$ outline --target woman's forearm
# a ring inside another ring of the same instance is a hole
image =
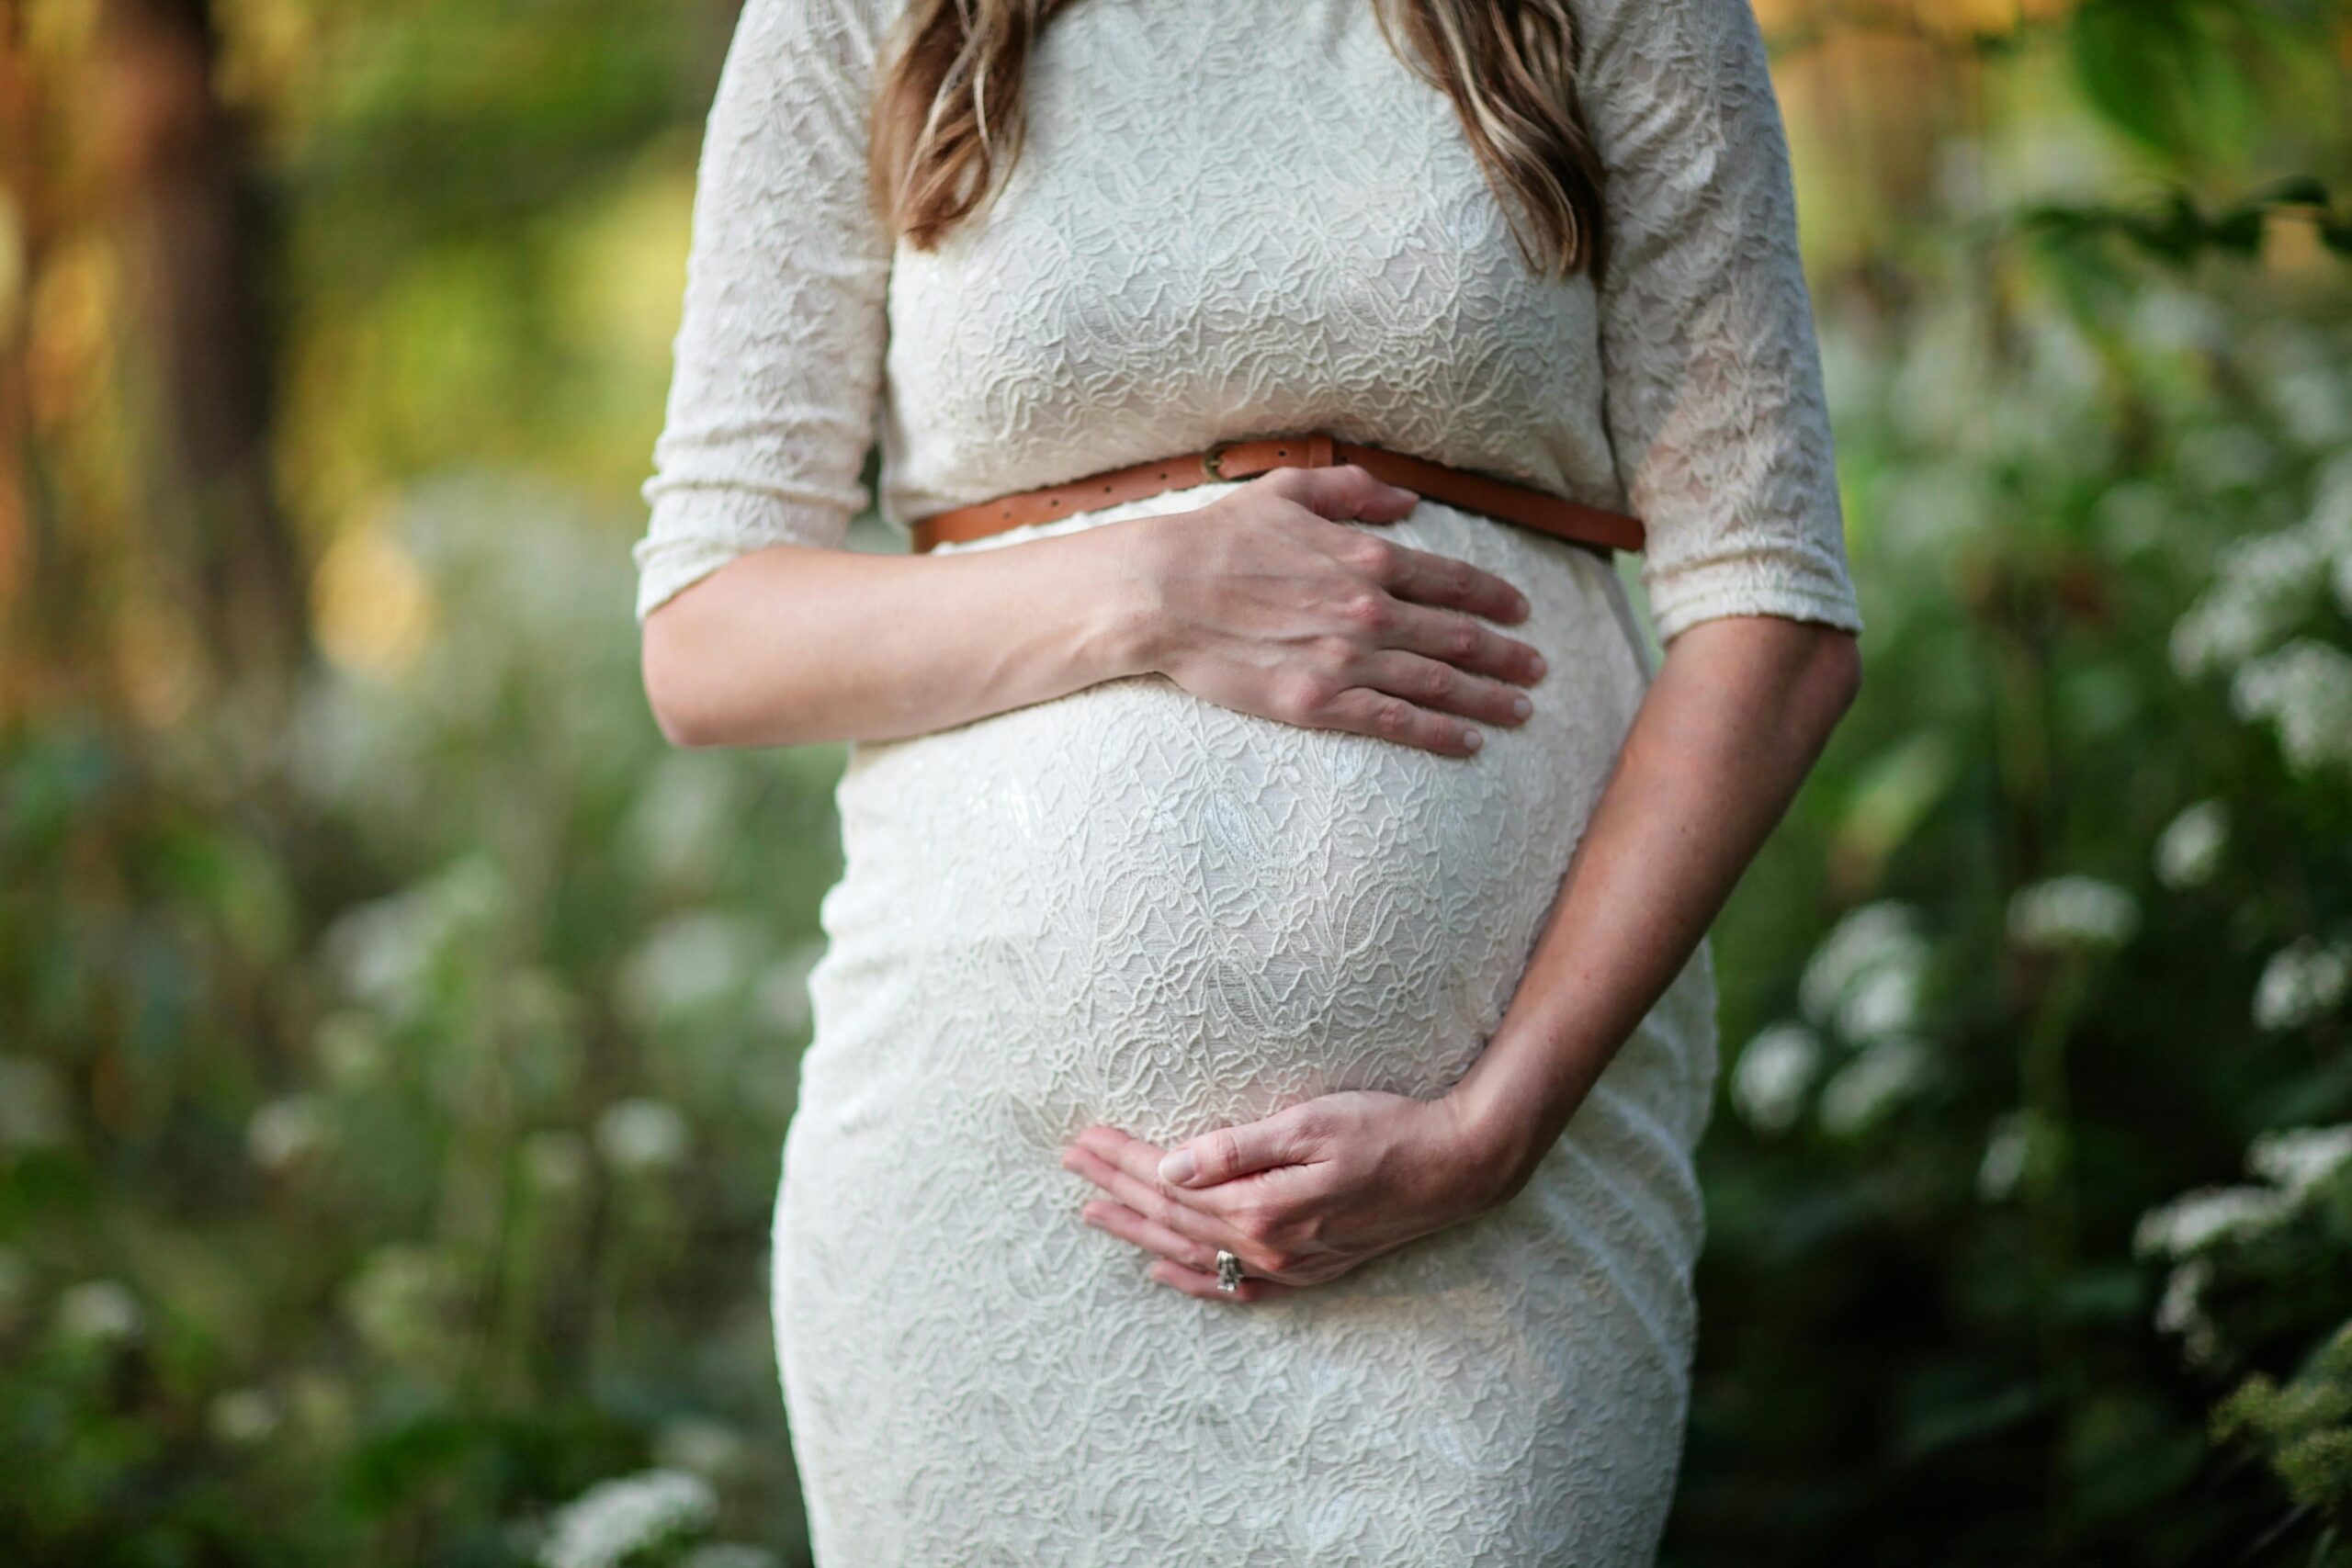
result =
[[[644,624],[642,666],[648,697],[662,730],[673,743],[690,747],[786,745],[831,740],[897,739],[940,729],[1140,671],[1138,581],[1126,563],[1139,531],[1124,523],[1007,546],[933,556],[887,555],[787,545],[746,554],[653,612]]]
[[[1481,567],[1372,536],[1350,524],[1397,522],[1419,499],[1351,463],[1316,468],[1282,468],[1248,480],[1196,510],[1132,517],[1070,533],[946,555],[886,556],[786,545],[745,554],[658,607],[645,620],[641,663],[648,695],[664,735],[681,746],[741,746],[905,738],[944,728],[1130,675],[1160,673],[1205,701],[1286,723],[1360,732],[1460,757],[1476,750],[1476,723],[1523,723],[1522,689],[1544,673],[1537,649],[1495,628],[1524,619],[1531,607],[1517,587]]]
[[[1835,628],[1770,615],[1702,621],[1672,641],[1565,875],[1562,890],[1510,1009],[1481,1056],[1451,1093],[1477,1145],[1510,1171],[1509,1192],[1523,1185],[1614,1054],[1687,963],[1759,847],[1781,818],[1860,686],[1860,656],[1854,637]]]

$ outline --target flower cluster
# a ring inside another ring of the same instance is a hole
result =
[[[2226,805],[2218,798],[2208,798],[2186,807],[2166,826],[2156,840],[2154,856],[2155,874],[2164,886],[2183,891],[2208,884],[2219,871],[2228,840],[2231,818]]]
[[[2233,712],[2245,720],[2272,725],[2289,767],[2303,774],[2329,772],[2352,779],[2352,653],[2305,630],[2328,602],[2352,615],[2352,456],[2338,458],[2321,475],[2312,509],[2302,521],[2283,529],[2234,541],[2218,558],[2213,581],[2174,626],[2170,649],[2174,666],[2183,677],[2226,673]]]
[[[2270,957],[2257,981],[2252,1003],[2253,1021],[2266,1031],[2279,1032],[2298,1028],[2330,1013],[2342,1003],[2352,986],[2352,942],[2322,942],[2307,935],[2297,939]]]
[[[2170,1266],[2154,1316],[2159,1330],[2180,1337],[2187,1357],[2194,1363],[2211,1362],[2221,1349],[2221,1330],[2208,1307],[2211,1292],[2235,1255],[2322,1208],[2335,1189],[2352,1198],[2352,1122],[2324,1127],[2285,1129],[2261,1134],[2249,1147],[2246,1163],[2256,1182],[2197,1188],[2143,1213],[2134,1230],[2133,1249],[2138,1257]]]
[[[2121,946],[2136,932],[2140,920],[2139,906],[2133,895],[2119,886],[2086,875],[2066,874],[2030,885],[2013,895],[2007,908],[2007,930],[2012,940],[2023,947],[2052,951],[2108,950]]]
[[[716,1516],[716,1498],[707,1482],[696,1474],[670,1470],[654,1470],[600,1483],[555,1514],[538,1558],[544,1568],[616,1568],[632,1557],[707,1529]]]
[[[1812,1100],[1822,1130],[1841,1139],[1860,1136],[1925,1089],[1936,1077],[1936,1057],[1920,1032],[1933,954],[1920,909],[1897,900],[1881,900],[1851,909],[1826,936],[1805,965],[1797,991],[1802,1020],[1778,1022],[1751,1039],[1734,1065],[1728,1086],[1734,1108],[1757,1131],[1774,1135],[1792,1129]],[[1833,1039],[1846,1058],[1833,1066]]]
[[[674,1568],[780,1568],[776,1555],[760,1547],[707,1539],[718,1516],[717,1496],[707,1480],[689,1469],[660,1467],[599,1483],[548,1519],[536,1557],[542,1568],[620,1568],[624,1565],[663,1563]]]

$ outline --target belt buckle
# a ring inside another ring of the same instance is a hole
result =
[[[1238,439],[1226,439],[1212,443],[1202,454],[1202,466],[1213,480],[1223,481],[1227,477],[1221,471],[1220,464],[1223,452],[1231,446],[1238,444]]]

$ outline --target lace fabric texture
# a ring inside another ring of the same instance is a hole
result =
[[[1093,1189],[1057,1163],[1063,1143],[1098,1120],[1163,1144],[1340,1088],[1442,1094],[1499,1023],[1652,672],[1617,575],[1567,543],[1425,501],[1388,535],[1503,573],[1535,606],[1519,628],[1550,662],[1531,720],[1465,760],[1238,715],[1142,675],[909,739],[854,745],[838,793],[846,868],[820,910],[829,946],[809,979],[815,1025],[777,1190],[772,1280],[779,1366],[819,1562],[830,1568],[925,1564],[1633,1564],[1654,1558],[1680,1456],[1702,1213],[1691,1166],[1717,1068],[1711,953],[1702,943],[1511,1204],[1278,1303],[1245,1308],[1189,1299],[1146,1278],[1144,1255],[1077,1220]],[[1776,615],[1857,629],[1778,107],[1746,0],[1581,0],[1584,106],[1608,171],[1612,265],[1600,284],[1532,276],[1446,98],[1392,53],[1367,0],[1086,0],[1048,25],[1031,61],[1028,143],[997,199],[933,254],[891,246],[865,204],[865,106],[902,0],[748,0],[709,119],[673,390],[639,547],[640,617],[744,553],[779,543],[837,546],[865,502],[862,460],[878,439],[886,522],[1241,435],[1314,427],[1635,512],[1651,529],[1641,578],[1661,638],[1720,615]],[[947,547],[975,550],[1200,504],[1230,486],[1209,484]]]
[[[1031,62],[1026,145],[994,203],[931,254],[894,246],[864,198],[870,89],[899,0],[749,0],[721,77],[700,165],[684,310],[639,560],[640,616],[740,554],[775,543],[837,544],[871,498],[887,523],[1247,434],[1317,428],[1634,513],[1650,529],[1641,576],[1660,639],[1713,615],[1775,614],[1858,629],[1783,135],[1758,29],[1744,0],[1582,0],[1581,101],[1607,171],[1611,264],[1601,282],[1539,278],[1527,268],[1448,99],[1391,52],[1365,0],[1086,0],[1045,28]],[[860,482],[866,450],[883,450],[878,495]]]

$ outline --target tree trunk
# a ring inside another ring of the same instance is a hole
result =
[[[100,47],[114,122],[103,133],[113,156],[116,210],[125,272],[141,302],[153,380],[147,531],[184,595],[198,639],[220,680],[277,688],[310,651],[306,598],[299,555],[276,495],[272,471],[273,351],[266,290],[275,231],[243,158],[245,139],[211,85],[218,48],[209,0],[106,0]]]

